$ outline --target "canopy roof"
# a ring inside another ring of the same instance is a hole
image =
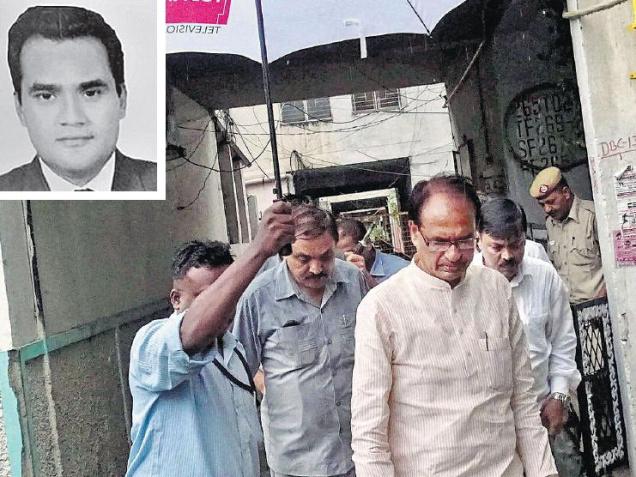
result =
[[[269,63],[295,51],[352,39],[399,33],[429,34],[444,15],[461,4],[463,0],[263,0],[262,4]],[[260,62],[261,58],[254,0],[220,0],[199,2],[183,0],[166,0],[167,32],[167,53],[194,52],[235,54]]]

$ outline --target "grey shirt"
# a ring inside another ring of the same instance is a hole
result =
[[[245,348],[247,361],[253,375],[261,363],[265,374],[266,393],[261,407],[266,450],[270,467],[278,473],[309,476],[318,476],[344,474],[353,467],[351,444],[351,383],[354,353],[354,334],[356,309],[367,290],[363,277],[356,267],[336,258],[334,271],[326,286],[320,308],[305,297],[291,276],[285,261],[257,277],[239,300],[233,331]]]

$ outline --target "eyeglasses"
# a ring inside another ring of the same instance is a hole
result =
[[[463,251],[473,250],[475,245],[475,237],[472,237],[463,239],[446,241],[447,240],[430,240],[424,237],[420,229],[420,234],[427,247],[434,252],[445,252],[449,250],[453,245],[457,247],[458,250]]]

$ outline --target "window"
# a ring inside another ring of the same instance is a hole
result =
[[[354,93],[352,96],[353,109],[354,113],[362,112],[375,111],[384,109],[395,110],[400,109],[400,95],[398,89],[386,89],[382,90],[359,93]]]
[[[306,100],[307,109],[306,109],[308,116],[309,120],[326,120],[331,119],[331,112],[329,98],[324,97],[322,98],[317,98]]]
[[[323,97],[304,100],[286,102],[282,104],[281,110],[282,120],[283,124],[289,124],[330,120],[331,116],[330,102],[328,97]]]
[[[282,122],[288,124],[296,123],[300,123],[306,121],[306,117],[305,110],[304,101],[290,101],[282,104]]]

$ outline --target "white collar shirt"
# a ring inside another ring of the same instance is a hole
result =
[[[567,393],[576,389],[582,379],[575,362],[576,340],[568,292],[562,280],[552,265],[538,259],[525,256],[518,273],[510,282],[514,298],[521,318],[528,343],[529,353],[535,379],[534,389],[539,401],[554,392]],[[483,266],[483,256],[476,253],[473,264]]]
[[[548,263],[551,264],[550,260],[544,247],[539,243],[529,239],[526,239],[525,244],[525,252],[524,256],[539,259]]]
[[[38,157],[44,177],[51,191],[62,191],[66,192],[87,189],[94,191],[111,191],[114,178],[115,168],[114,152],[97,175],[87,183],[81,187],[68,181],[54,172],[42,159]]]

